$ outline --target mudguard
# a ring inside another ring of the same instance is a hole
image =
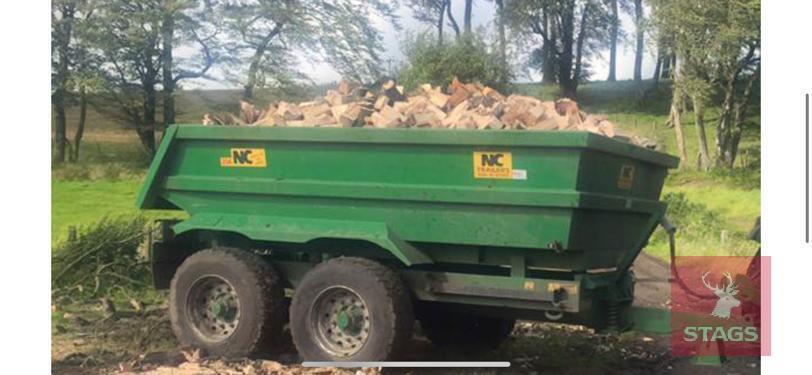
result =
[[[193,230],[203,230],[222,231],[238,233],[253,240],[304,243],[320,239],[343,239],[368,241],[388,251],[407,266],[418,264],[433,263],[432,259],[415,247],[403,240],[384,223],[375,222],[317,219],[289,217],[279,217],[263,215],[219,214],[199,213],[188,219],[175,225],[173,229],[176,235]]]

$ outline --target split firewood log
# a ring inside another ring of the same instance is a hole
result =
[[[438,87],[438,89],[432,91],[429,95],[429,101],[437,107],[442,109],[446,108],[449,100],[449,96],[441,92]]]
[[[582,119],[580,117],[580,111],[576,102],[572,100],[567,98],[556,100],[555,104],[556,110],[558,114],[569,118],[571,125],[578,125],[582,123]]]
[[[607,120],[603,120],[598,123],[598,126],[602,133],[604,135],[608,137],[613,138],[616,136],[615,127],[613,123]]]
[[[458,89],[454,90],[452,94],[449,96],[447,104],[449,108],[456,108],[458,104],[468,99],[471,95],[464,87],[460,86]]]
[[[252,124],[256,122],[261,116],[261,111],[257,110],[254,105],[253,105],[248,102],[244,101],[240,101],[240,105],[241,111],[243,117],[243,121],[247,124]]]
[[[445,119],[440,122],[443,127],[450,127],[461,120],[463,116],[467,113],[468,109],[468,101],[463,101],[454,107],[448,114]]]
[[[464,89],[464,85],[458,80],[457,76],[454,76],[450,85],[449,86],[449,92],[453,94],[460,89]]]
[[[341,127],[352,127],[356,122],[359,118],[362,111],[361,105],[358,103],[353,103],[348,105],[348,107],[340,116],[338,122]]]
[[[344,95],[351,95],[354,91],[360,87],[360,84],[356,82],[347,80],[346,79],[342,79],[339,84],[337,90],[339,94]]]
[[[205,125],[209,126],[214,125],[222,125],[222,124],[221,120],[217,118],[213,115],[209,113],[205,113],[203,118],[202,120],[202,124]]]
[[[477,129],[501,129],[503,126],[503,122],[496,117],[492,115],[480,115],[475,113],[470,115]]]
[[[383,84],[381,88],[384,96],[388,98],[388,105],[394,105],[394,103],[406,101],[407,98],[403,95],[403,86],[398,86],[394,80],[389,80]]]
[[[505,100],[504,96],[494,89],[490,87],[484,87],[482,90],[482,94],[488,97],[490,97],[498,101],[503,101]]]
[[[277,113],[286,121],[300,121],[304,119],[304,115],[298,107],[297,105],[293,104],[283,101],[278,103],[277,109]]]
[[[327,113],[323,113],[318,115],[312,116],[307,116],[303,121],[302,126],[306,127],[327,126],[335,125],[336,121],[332,115]]]
[[[418,112],[411,115],[409,123],[415,127],[435,127],[441,124],[441,120],[437,116],[435,112],[430,110],[426,110],[428,111]]]
[[[333,106],[330,109],[332,115],[336,121],[336,122],[340,122],[340,118],[343,113],[347,110],[350,105],[348,104],[343,104],[339,105]]]
[[[507,96],[490,87],[475,82],[463,83],[455,76],[446,90],[439,86],[424,84],[408,96],[403,94],[403,88],[391,79],[384,80],[374,89],[343,79],[336,89],[327,90],[323,97],[300,103],[280,102],[276,104],[271,103],[263,110],[248,102],[241,100],[238,115],[206,113],[202,120],[204,125],[287,126],[300,127],[354,127],[369,126],[377,128],[412,127],[440,127],[454,129],[524,129],[538,131],[565,130],[581,130],[640,144],[637,140],[620,134],[613,123],[604,115],[586,113],[580,110],[577,102],[566,98],[553,101],[542,101],[534,97],[515,94]]]

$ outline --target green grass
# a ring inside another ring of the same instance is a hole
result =
[[[84,180],[78,181],[52,180],[52,209],[51,236],[53,244],[66,239],[71,226],[84,226],[93,224],[105,217],[132,216],[143,214],[151,218],[173,218],[182,217],[181,213],[173,211],[150,211],[142,212],[135,207],[135,198],[142,182],[142,177],[138,176],[115,180]]]
[[[56,180],[52,181],[52,226],[51,230],[52,242],[57,242],[67,236],[69,226],[85,225],[98,221],[104,216],[135,215],[139,214],[134,202],[140,183],[140,179],[125,179],[116,181],[99,180],[95,181],[68,181]]]
[[[760,203],[761,201],[760,190],[746,190],[730,188],[724,189],[720,189],[714,186],[667,186],[664,192],[684,192],[690,201],[701,203],[707,206],[710,210],[715,212],[721,216],[730,229],[741,233],[748,232],[752,227],[756,219],[760,214]]]

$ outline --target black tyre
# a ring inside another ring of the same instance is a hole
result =
[[[450,311],[446,309],[427,309],[420,318],[420,324],[424,333],[433,345],[441,349],[452,350],[459,350],[469,352],[477,352],[495,350],[510,336],[515,324],[515,319],[504,319],[473,315]]]
[[[257,255],[239,249],[219,248],[200,251],[188,257],[178,269],[171,282],[169,312],[173,331],[182,345],[202,348],[208,355],[230,357],[243,357],[266,352],[273,348],[280,336],[286,317],[284,306],[284,290],[278,275],[269,264]]]
[[[404,283],[394,271],[374,261],[362,258],[343,257],[330,260],[319,265],[306,274],[296,289],[290,310],[290,327],[294,343],[299,353],[307,361],[382,361],[390,359],[395,355],[401,353],[411,338],[414,318],[410,296]]]

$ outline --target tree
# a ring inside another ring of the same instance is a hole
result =
[[[452,28],[455,32],[455,38],[459,38],[461,32],[458,24],[452,13],[452,0],[448,0],[448,3],[446,7],[446,15],[449,21]]]
[[[161,38],[162,2],[158,0],[108,0],[99,2],[96,6],[97,19],[87,36],[101,62],[100,73],[104,80],[104,95],[100,96],[98,108],[108,115],[132,126],[146,152],[153,156],[155,151],[155,132],[157,121],[158,96],[157,89],[160,82],[161,64]]]
[[[496,8],[496,23],[498,32],[499,54],[500,59],[502,64],[506,66],[508,65],[507,57],[506,24],[506,18],[504,0],[495,0]]]
[[[52,96],[52,101],[56,115],[55,128],[55,151],[53,157],[54,163],[63,163],[66,159],[67,130],[66,105],[70,75],[70,48],[74,24],[76,19],[76,14],[79,1],[73,0],[54,0],[52,4],[51,12],[52,22],[52,85],[54,89]]]
[[[465,0],[464,17],[464,32],[469,34],[472,30],[472,16],[473,4],[473,0]]]
[[[678,152],[681,161],[680,168],[685,168],[688,161],[688,157],[682,120],[682,115],[685,109],[685,95],[680,86],[674,85],[671,103],[668,123],[675,129],[675,134]]]
[[[89,103],[88,93],[97,91],[99,86],[97,67],[99,62],[90,52],[85,33],[92,24],[94,12],[93,3],[85,0],[59,0],[52,3],[52,85],[54,89],[52,100],[56,117],[55,122],[54,150],[53,161],[57,163],[78,161],[80,145],[83,137],[87,111]],[[69,139],[67,129],[66,106],[79,106],[79,115],[73,140]]]
[[[380,34],[371,21],[374,14],[398,27],[397,18],[394,13],[397,4],[379,0],[369,1],[355,0],[311,1],[289,0],[254,0],[238,2],[226,2],[220,7],[230,39],[237,41],[232,51],[240,57],[247,52],[249,62],[243,83],[245,99],[251,99],[255,88],[265,86],[269,81],[292,82],[302,78],[292,67],[296,66],[296,51],[317,59],[322,58],[341,74],[347,77],[361,81],[372,81],[381,74],[381,53],[383,49]],[[239,60],[232,60],[233,65],[243,66]]]
[[[723,93],[724,99],[716,129],[716,166],[733,168],[746,115],[756,83],[760,78],[760,0],[729,0],[710,2],[695,0],[652,0],[653,14],[659,34],[670,36],[673,52],[681,59],[685,74],[675,77],[675,85],[684,87],[694,99],[695,112],[699,115],[698,130],[703,119],[701,115],[706,103],[707,93],[714,87]],[[705,135],[699,133],[700,148]],[[711,158],[708,154],[701,158]]]
[[[421,84],[428,83],[438,86],[448,85],[455,76],[462,82],[478,82],[504,92],[508,87],[511,77],[510,67],[501,63],[501,59],[498,51],[493,51],[478,34],[464,34],[456,41],[439,45],[431,40],[429,35],[421,34],[406,40],[404,52],[407,59],[407,63],[398,74],[398,81],[404,85],[407,91],[417,87]]]
[[[174,93],[181,80],[203,77],[213,65],[215,61],[212,44],[217,31],[208,20],[208,16],[211,12],[211,7],[209,1],[191,0],[165,0],[162,5],[161,32],[161,64],[162,76],[163,124],[167,125],[175,123],[176,114]],[[174,60],[174,47],[177,43],[182,43],[188,46],[193,43],[199,46],[201,62],[192,68],[186,68],[184,64],[180,64]]]
[[[69,82],[69,90],[73,95],[69,104],[79,106],[79,116],[72,141],[67,141],[68,151],[68,161],[76,163],[79,159],[81,146],[84,134],[88,107],[91,103],[90,95],[99,93],[102,87],[103,82],[98,69],[100,62],[90,51],[85,35],[86,26],[93,12],[87,12],[82,20],[77,23],[76,42],[74,47],[73,69]]]
[[[644,49],[644,30],[643,7],[642,0],[634,0],[634,15],[636,38],[635,55],[633,76],[634,82],[640,82],[642,79],[642,65]]]
[[[443,33],[444,29],[446,8],[450,5],[450,0],[409,0],[406,4],[412,11],[413,16],[417,21],[434,26],[437,30],[438,43],[443,44]]]
[[[609,0],[610,12],[610,50],[609,71],[607,81],[612,82],[616,81],[617,50],[617,45],[620,25],[618,9],[618,0]]]
[[[586,61],[589,55],[597,53],[608,39],[604,25],[608,23],[608,12],[602,2],[595,0],[538,0],[534,1],[520,1],[510,2],[509,10],[511,26],[520,32],[529,33],[540,37],[547,50],[542,47],[541,56],[545,63],[553,64],[548,71],[542,72],[545,76],[553,70],[563,96],[575,99],[579,83],[589,76]]]

